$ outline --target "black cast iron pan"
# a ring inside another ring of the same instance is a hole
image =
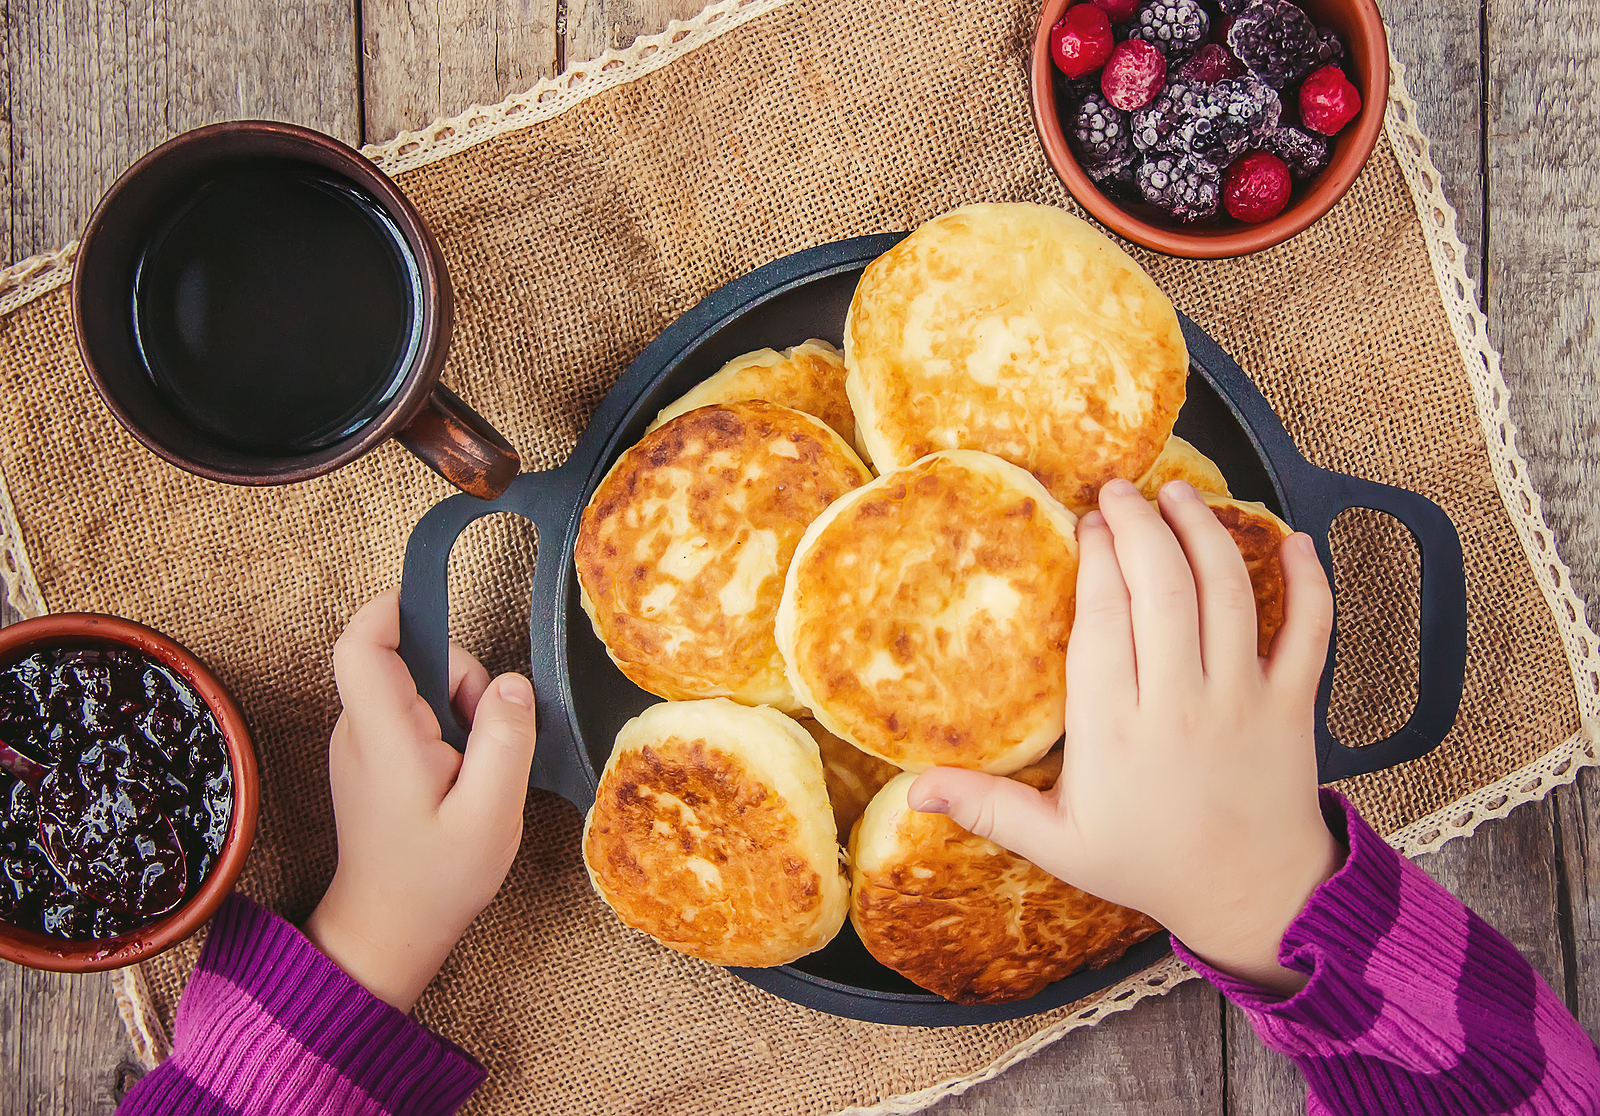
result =
[[[822,245],[770,263],[714,292],[668,327],[631,365],[603,401],[568,460],[556,469],[518,476],[503,496],[489,503],[463,494],[446,499],[423,516],[407,543],[401,598],[401,653],[450,742],[462,748],[466,738],[447,701],[447,560],[453,543],[467,524],[494,512],[515,512],[536,524],[540,544],[532,592],[531,647],[540,731],[530,782],[588,811],[616,733],[625,722],[658,699],[636,688],[611,664],[580,605],[571,556],[581,512],[595,486],[621,453],[639,439],[656,412],[737,355],[763,347],[784,348],[814,336],[840,343],[850,298],[862,270],[905,234],[885,234]],[[1192,360],[1187,399],[1176,430],[1219,464],[1236,497],[1261,501],[1315,539],[1323,564],[1332,571],[1327,536],[1335,516],[1351,506],[1381,510],[1403,521],[1419,543],[1422,563],[1418,702],[1405,726],[1385,740],[1355,749],[1338,742],[1324,725],[1336,649],[1331,643],[1317,706],[1319,776],[1327,782],[1415,759],[1438,745],[1452,725],[1462,693],[1466,645],[1465,585],[1460,545],[1454,527],[1441,508],[1418,494],[1314,467],[1303,459],[1270,407],[1239,367],[1187,317],[1180,318]],[[962,1006],[927,993],[871,959],[849,926],[825,949],[782,968],[733,970],[751,983],[804,1006],[855,1019],[905,1025],[975,1024],[1010,1019],[1068,1004],[1135,973],[1166,954],[1166,935],[1146,940],[1109,968],[1077,973],[1014,1005]]]

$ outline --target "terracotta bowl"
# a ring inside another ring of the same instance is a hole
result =
[[[170,638],[135,622],[98,614],[68,613],[27,620],[0,630],[0,664],[8,664],[33,651],[86,640],[122,645],[160,662],[182,676],[204,700],[221,727],[228,751],[234,786],[234,804],[227,835],[212,872],[178,908],[146,925],[113,938],[76,942],[55,938],[0,922],[0,957],[36,969],[70,973],[92,972],[119,968],[149,958],[192,936],[213,914],[233,888],[254,838],[259,796],[257,757],[241,710],[224,686],[198,659]]]
[[[1075,199],[1098,221],[1127,240],[1172,256],[1200,259],[1228,258],[1271,248],[1304,230],[1328,212],[1352,185],[1370,156],[1382,126],[1389,81],[1387,41],[1382,19],[1373,0],[1296,0],[1316,25],[1334,28],[1343,39],[1362,101],[1361,115],[1337,136],[1331,164],[1310,185],[1298,187],[1288,206],[1274,219],[1250,226],[1224,216],[1217,226],[1185,225],[1144,203],[1121,203],[1102,194],[1073,157],[1058,113],[1057,98],[1065,79],[1054,66],[1049,51],[1049,34],[1073,0],[1046,0],[1037,25],[1030,62],[1032,115],[1048,161]]]

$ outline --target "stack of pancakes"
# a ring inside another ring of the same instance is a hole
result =
[[[1188,357],[1173,307],[1132,259],[1087,224],[1056,208],[976,204],[929,222],[867,268],[852,299],[841,352],[822,340],[740,356],[661,413],[643,439],[619,458],[584,510],[574,554],[584,607],[615,665],[641,688],[665,698],[620,732],[585,828],[584,855],[595,888],[624,921],[674,949],[721,965],[781,965],[826,945],[848,918],[873,956],[923,987],[966,1004],[1016,1001],[1081,967],[1105,965],[1158,927],[1146,917],[1077,890],[940,816],[910,812],[904,797],[914,773],[939,764],[983,770],[1049,788],[1060,771],[1065,656],[1076,601],[1076,519],[1112,477],[1132,478],[1147,498],[1177,477],[1198,487],[1244,551],[1256,593],[1263,651],[1282,618],[1282,582],[1276,548],[1290,529],[1260,505],[1233,500],[1217,467],[1171,431],[1184,399]]]

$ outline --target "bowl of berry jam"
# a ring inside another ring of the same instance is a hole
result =
[[[0,957],[41,970],[84,972],[121,967],[152,956],[191,936],[214,912],[235,884],[254,834],[258,795],[257,761],[242,713],[225,688],[199,660],[169,638],[134,622],[103,615],[61,613],[0,629]]]
[[[1354,183],[1376,144],[1388,95],[1388,47],[1382,19],[1373,0],[1046,0],[1037,27],[1030,64],[1032,113],[1047,159],[1073,196],[1101,223],[1128,240],[1169,255],[1203,260],[1258,252],[1289,239],[1325,215]]]

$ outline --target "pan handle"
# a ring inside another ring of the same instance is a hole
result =
[[[560,690],[556,618],[565,516],[572,510],[571,478],[564,468],[518,475],[500,497],[487,501],[465,494],[450,496],[424,514],[408,539],[401,582],[399,655],[439,722],[442,738],[460,751],[466,746],[467,730],[459,723],[449,699],[448,676],[449,634],[448,559],[461,532],[474,521],[498,512],[512,512],[534,523],[539,531],[539,552],[534,572],[531,653],[539,735],[529,785],[552,791],[586,810],[594,791],[582,766]]]
[[[1427,498],[1411,491],[1307,465],[1305,474],[1292,487],[1290,514],[1296,527],[1310,534],[1331,582],[1333,570],[1329,533],[1336,516],[1350,508],[1365,508],[1387,513],[1405,525],[1418,543],[1421,561],[1420,639],[1417,704],[1405,725],[1388,738],[1360,748],[1342,744],[1327,727],[1326,719],[1338,649],[1336,635],[1332,637],[1316,703],[1315,721],[1320,780],[1326,782],[1381,770],[1420,757],[1435,748],[1449,732],[1455,720],[1463,690],[1467,644],[1466,590],[1462,550],[1456,529],[1444,510]]]

